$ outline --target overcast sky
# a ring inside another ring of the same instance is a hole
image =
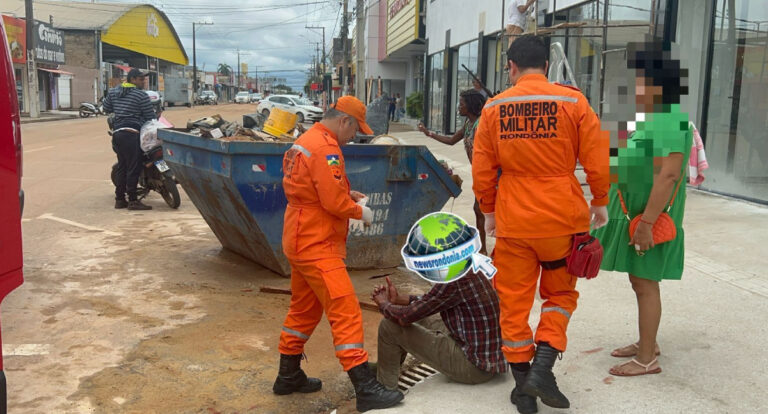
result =
[[[192,22],[213,22],[211,26],[199,26],[196,31],[197,67],[209,71],[215,71],[219,63],[227,63],[236,71],[238,47],[241,52],[240,61],[248,64],[248,70],[252,73],[256,68],[261,76],[263,71],[270,71],[268,75],[287,78],[289,87],[302,88],[306,81],[308,68],[315,53],[316,45],[310,42],[322,43],[322,30],[307,30],[304,26],[326,26],[326,50],[330,50],[332,33],[339,35],[341,8],[339,0],[120,0],[99,0],[103,2],[124,3],[150,3],[165,13],[172,22],[184,46],[192,65]]]

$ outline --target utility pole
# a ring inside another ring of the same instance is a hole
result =
[[[349,57],[347,45],[348,41],[349,26],[348,17],[348,0],[343,0],[343,22],[341,30],[342,40],[342,49],[343,53],[342,72],[340,75],[340,82],[342,86],[343,95],[348,95],[348,83],[346,76],[348,73],[348,67]]]
[[[238,47],[237,52],[237,85],[236,83],[237,90],[239,93],[240,83],[240,52]]]
[[[326,53],[325,30],[325,26],[305,26],[306,29],[322,29],[322,39],[323,37],[322,46],[322,63],[320,69],[321,74],[320,81],[322,85],[324,76],[327,71],[326,62]],[[323,90],[323,98],[321,103],[321,107],[325,108],[327,104],[326,100],[327,92]]]
[[[325,27],[317,26],[305,26],[306,29],[321,29],[322,31],[322,39],[323,37],[322,46],[322,64],[321,68],[323,75],[326,71],[326,55],[325,34]]]
[[[366,13],[365,4],[365,0],[357,0],[356,9],[356,63],[356,78],[355,87],[356,97],[365,103],[365,78],[366,74],[365,69],[365,17]]]
[[[196,25],[213,25],[213,22],[193,22],[193,81],[193,91],[195,95],[198,93],[198,81],[196,61],[196,39],[195,35],[196,29]]]
[[[27,65],[29,89],[29,94],[28,105],[30,118],[39,118],[40,113],[37,72],[35,56],[34,31],[33,0],[25,0],[26,39],[27,49]]]

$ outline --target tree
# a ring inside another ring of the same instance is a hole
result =
[[[293,92],[292,88],[284,84],[278,84],[273,88],[277,93],[278,91],[286,94],[292,94]]]
[[[220,63],[217,70],[219,74],[226,76],[230,76],[232,73],[232,68],[228,65],[224,63]]]

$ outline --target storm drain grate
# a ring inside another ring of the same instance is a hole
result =
[[[437,371],[431,367],[423,363],[412,367],[401,373],[398,383],[398,387],[401,391],[405,391],[417,384],[422,382],[433,375],[437,374]]]

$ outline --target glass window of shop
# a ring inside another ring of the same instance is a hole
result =
[[[463,44],[459,47],[456,56],[454,69],[456,76],[453,84],[452,107],[453,113],[451,119],[451,125],[453,125],[453,131],[459,130],[465,121],[458,113],[459,96],[462,91],[473,88],[472,81],[473,79],[464,66],[473,72],[478,74],[478,40]]]
[[[719,0],[715,2],[710,85],[705,135],[707,158],[710,166],[703,187],[711,190],[767,201],[768,197],[768,104],[768,18],[768,9],[763,0]]]
[[[443,125],[443,108],[444,104],[443,85],[444,61],[444,52],[439,52],[429,57],[430,71],[429,112],[428,116],[429,128],[433,130],[441,130]]]

